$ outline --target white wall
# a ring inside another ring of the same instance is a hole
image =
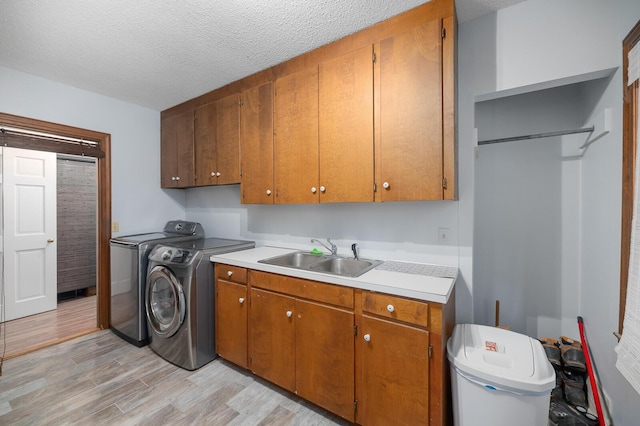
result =
[[[208,236],[250,239],[261,245],[277,245],[290,247],[311,248],[310,238],[330,238],[339,246],[339,253],[350,254],[351,243],[357,242],[363,257],[429,262],[457,266],[458,252],[457,241],[458,203],[453,201],[378,203],[348,203],[309,205],[240,205],[239,184],[229,186],[196,188],[187,190],[187,218],[202,223]],[[437,244],[438,227],[448,228],[451,242],[447,244]]]
[[[570,0],[566,1],[546,0],[529,0],[512,7],[506,8],[497,12],[497,34],[496,41],[497,57],[496,90],[503,90],[550,81],[592,72],[607,68],[618,61],[619,51],[610,47],[620,42],[615,29],[617,28],[614,2],[607,0]]]
[[[548,256],[552,271],[549,277],[557,287],[546,282],[540,283],[539,294],[523,287],[511,299],[523,309],[524,318],[516,319],[517,328],[554,335],[569,333],[577,338],[576,315],[583,316],[594,362],[606,394],[614,425],[637,425],[640,397],[616,370],[613,331],[617,329],[619,278],[622,93],[621,71],[617,70],[611,78],[591,83],[591,87],[580,94],[569,95],[587,112],[581,126],[589,125],[604,107],[612,107],[614,130],[607,136],[590,146],[581,159],[565,160],[575,153],[576,137],[565,137],[557,154],[566,158],[559,163],[550,155],[557,147],[549,147],[547,152],[529,152],[531,145],[521,149],[509,147],[491,154],[482,147],[473,167],[485,178],[491,174],[489,160],[522,173],[541,172],[533,190],[542,190],[558,200],[555,213],[548,214],[553,208],[547,198],[533,205],[542,215],[519,229],[512,224],[516,215],[527,214],[482,186],[480,179],[474,182],[476,195],[474,207],[477,219],[490,218],[479,209],[494,208],[514,231],[524,235],[532,228],[538,232],[533,236],[534,247],[544,247],[544,240],[548,240],[550,254],[562,257],[560,264]],[[471,99],[486,99],[486,93],[539,84],[549,87],[548,80],[564,79],[621,66],[622,39],[640,17],[640,2],[629,0],[567,0],[560,3],[547,0],[530,0],[499,12],[460,25],[459,120],[460,152],[473,149],[473,140],[462,136],[471,134],[478,123]],[[473,241],[474,267],[473,297],[477,304],[474,319],[486,320],[490,317],[487,305],[496,291],[506,293],[513,289],[499,283],[495,286],[483,280],[490,280],[492,271],[503,269],[479,263],[490,249],[508,256],[507,246],[526,255],[526,245],[508,240],[509,235],[504,235],[496,242],[479,248],[480,241]],[[539,114],[528,117],[532,121],[520,122],[523,131],[533,121],[553,128],[558,117],[543,117]],[[461,55],[473,48],[486,49],[488,55],[496,55],[496,64],[488,64],[484,58]],[[475,229],[475,239],[494,237],[491,229]],[[539,271],[513,268],[528,278],[539,279]],[[502,189],[514,199],[520,194],[506,184]],[[497,211],[491,202],[485,203],[485,195],[509,211]],[[519,125],[505,120],[497,124],[504,130]],[[565,115],[568,129],[573,127],[575,117]],[[492,34],[496,35],[492,46],[482,45]],[[566,259],[571,248],[576,248],[577,257]],[[513,182],[525,189],[528,179]],[[555,189],[548,174],[559,180]],[[496,233],[501,229],[498,223],[491,223]],[[533,258],[542,261],[547,254],[543,254]],[[559,332],[551,334],[554,325]],[[555,237],[549,230],[559,231]],[[467,227],[461,220],[460,229]]]
[[[112,219],[120,223],[120,235],[159,230],[169,219],[184,219],[185,194],[182,190],[160,190],[160,112],[152,110],[6,68],[0,66],[0,111],[6,113],[103,132],[111,134],[112,190]]]

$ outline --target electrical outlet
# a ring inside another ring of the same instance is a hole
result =
[[[113,221],[112,224],[112,232],[119,232],[119,222],[115,221]]]
[[[445,228],[441,227],[442,228],[438,228],[438,244],[449,244],[449,228]]]

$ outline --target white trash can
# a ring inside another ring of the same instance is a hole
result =
[[[454,329],[452,335],[447,344],[448,359],[450,363],[453,403],[454,425],[459,426],[485,425],[498,426],[528,425],[547,426],[551,391],[555,386],[555,372],[547,358],[540,342],[525,335],[494,327],[470,324],[457,324]]]

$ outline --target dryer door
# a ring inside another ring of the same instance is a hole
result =
[[[155,266],[149,273],[147,278],[146,295],[146,313],[149,325],[156,334],[161,337],[168,338],[175,334],[183,323],[186,311],[185,299],[182,286],[171,270],[164,266]]]

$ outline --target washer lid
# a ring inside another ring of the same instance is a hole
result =
[[[461,372],[478,378],[501,387],[506,387],[516,390],[539,392],[549,391],[555,386],[555,373],[545,354],[540,342],[525,335],[494,327],[472,324],[459,324],[455,328],[452,336],[447,345],[449,361]]]

